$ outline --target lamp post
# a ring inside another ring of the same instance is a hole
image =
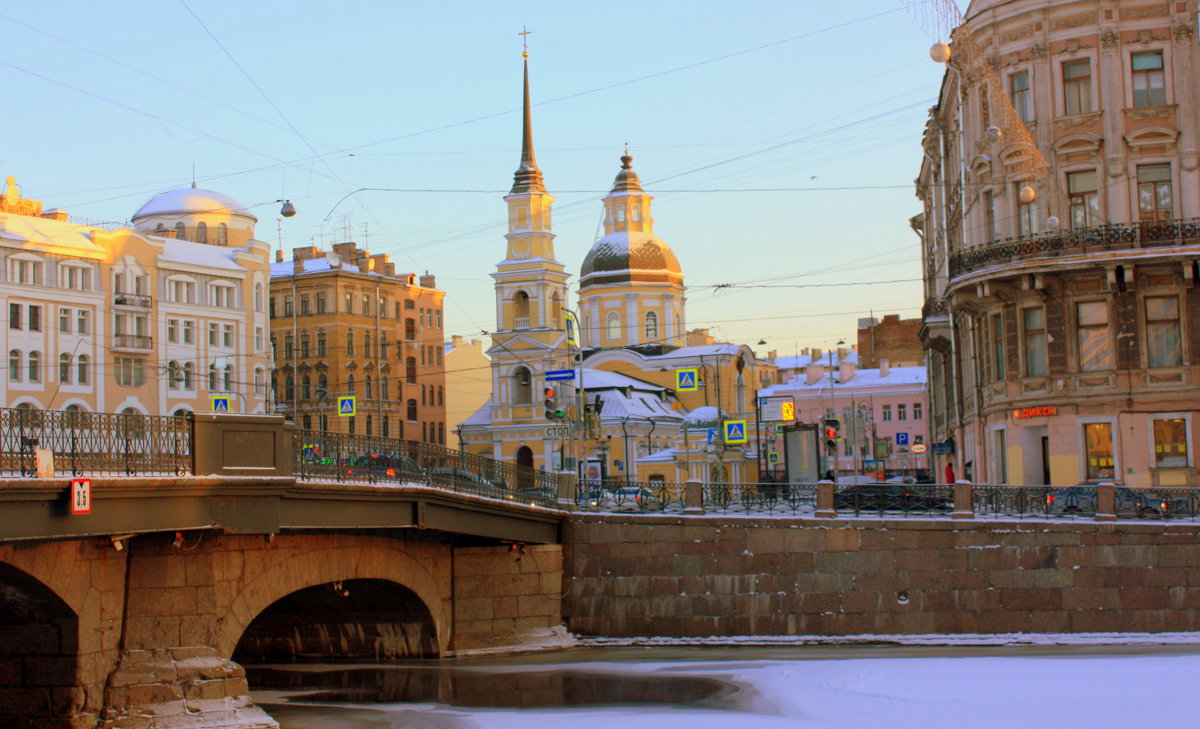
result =
[[[830,348],[828,353],[830,384],[830,419],[837,419],[835,392],[834,388],[836,380],[833,362],[834,350],[838,347],[845,344],[844,340],[839,339],[836,345]],[[828,448],[829,454],[829,467],[826,469],[832,472],[832,480],[836,485],[837,481],[838,458],[836,438],[832,440],[832,445]]]

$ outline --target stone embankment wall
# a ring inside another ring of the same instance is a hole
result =
[[[1140,522],[829,519],[773,519],[575,514],[569,523],[564,553],[565,590],[564,617],[573,633],[620,637],[657,636],[806,635],[1133,631],[1187,631],[1200,629],[1200,525]]]

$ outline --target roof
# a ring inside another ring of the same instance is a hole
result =
[[[927,371],[925,367],[892,367],[886,376],[882,376],[879,369],[859,369],[854,372],[854,376],[845,382],[838,381],[835,386],[860,390],[875,387],[924,387],[927,381]],[[786,383],[767,387],[759,391],[760,396],[828,390],[830,383],[828,375],[822,377],[810,384],[806,383],[804,374],[799,374]]]
[[[493,403],[490,397],[480,408],[467,418],[461,421],[460,425],[470,426],[473,425],[489,425],[492,421],[492,417],[491,413]]]
[[[332,266],[324,255],[309,259],[300,259],[303,265],[301,273],[316,273],[334,270],[380,276],[383,277],[388,275],[380,271],[364,271],[358,266],[343,259],[337,267]],[[294,260],[279,262],[272,262],[270,266],[271,276],[289,276],[295,273]],[[408,274],[393,274],[393,278],[402,277]]]
[[[185,214],[229,212],[245,216],[257,221],[257,217],[250,213],[246,207],[229,196],[209,190],[191,187],[161,193],[150,199],[132,216],[132,220],[153,215],[170,214]]]
[[[177,263],[232,270],[245,270],[245,267],[236,261],[236,254],[245,252],[246,248],[234,248],[211,245],[189,241],[166,238],[163,244],[162,260]]]
[[[675,274],[678,278],[682,276],[681,266],[672,250],[660,239],[652,234],[639,231],[609,233],[595,242],[585,258],[580,271],[581,285],[589,275],[603,280],[596,283],[615,283],[636,280],[663,280],[663,273]]]
[[[23,248],[41,253],[52,252],[64,255],[75,255],[94,259],[106,253],[106,249],[94,242],[92,235],[93,228],[46,218],[0,213],[0,238],[10,242],[15,241],[25,244]]]
[[[790,369],[803,368],[813,363],[813,355],[809,354],[788,356],[778,356],[774,362],[779,369]],[[847,350],[844,362],[858,364],[859,360],[859,354],[857,350]],[[829,366],[830,362],[830,352],[823,352],[817,359],[818,364]],[[832,362],[835,367],[840,365],[843,361],[836,351],[832,351]]]

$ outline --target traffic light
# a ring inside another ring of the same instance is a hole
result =
[[[826,440],[826,446],[831,451],[836,450],[837,444],[838,434],[840,427],[840,420],[833,418],[824,418],[823,429]]]
[[[558,404],[558,394],[556,388],[548,386],[544,388],[544,395],[545,415],[548,420],[557,422],[563,420],[566,414],[562,407]]]

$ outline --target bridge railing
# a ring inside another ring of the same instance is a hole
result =
[[[50,450],[54,455],[54,464],[57,471],[73,475],[102,474],[142,475],[188,474],[192,468],[192,429],[189,417],[46,410],[22,408],[1,408],[0,413],[0,475],[31,477],[37,475],[37,450]]]
[[[557,508],[558,479],[556,475],[433,444],[400,439],[296,429],[293,470],[297,479],[368,483],[423,483],[455,491]]]
[[[693,509],[702,510],[706,513],[773,515],[803,515],[815,513],[816,507],[817,484],[760,483],[640,482],[616,482],[582,481],[576,489],[575,506],[580,511],[656,512],[671,513]]]

